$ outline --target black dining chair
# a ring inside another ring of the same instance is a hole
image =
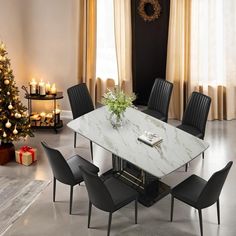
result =
[[[156,78],[153,86],[151,92],[148,103],[147,109],[143,111],[145,113],[156,118],[165,122],[167,122],[168,118],[168,110],[171,96],[173,87],[173,85],[171,82],[164,80],[166,79]]]
[[[82,174],[79,168],[79,166],[83,166],[87,169],[93,173],[98,173],[100,169],[80,156],[79,155],[75,155],[66,160],[63,156],[59,151],[48,146],[45,142],[41,142],[42,145],[46,153],[53,172],[53,202],[55,202],[56,192],[56,180],[60,181],[60,182],[70,186],[70,205],[69,210],[70,214],[72,213],[73,191],[73,187],[78,184],[79,184],[84,181],[83,180]]]
[[[196,175],[192,175],[181,183],[179,184],[171,190],[171,215],[170,220],[173,221],[174,198],[175,198],[197,209],[199,214],[200,230],[201,236],[203,236],[202,213],[202,209],[207,208],[217,202],[217,208],[218,224],[220,224],[220,206],[219,197],[225,181],[229,171],[233,163],[231,160],[224,168],[216,172],[212,175],[208,181],[207,181]]]
[[[211,103],[211,99],[210,97],[198,92],[193,92],[190,97],[187,104],[183,117],[181,125],[180,125],[176,127],[180,129],[197,137],[201,139],[204,139],[206,126],[207,118],[208,116]],[[185,170],[187,171],[188,165],[187,163],[185,166]],[[204,151],[202,154],[203,160],[204,158]]]
[[[81,116],[94,110],[94,106],[90,95],[86,84],[85,83],[82,83],[75,85],[67,89],[67,91],[72,112],[73,118],[74,119],[75,119]],[[91,156],[93,160],[93,148],[92,141],[90,141],[90,144]],[[76,142],[77,134],[78,133],[74,132],[74,149],[76,146]]]
[[[89,199],[88,225],[88,229],[90,227],[90,223],[92,206],[93,205],[99,209],[109,213],[108,227],[107,234],[109,236],[110,232],[112,217],[112,213],[118,210],[122,207],[128,204],[133,201],[135,201],[135,224],[137,224],[137,207],[138,193],[133,189],[125,184],[115,177],[111,177],[104,181],[103,182],[98,175],[91,172],[83,166],[80,166],[81,171],[83,176],[88,193]]]

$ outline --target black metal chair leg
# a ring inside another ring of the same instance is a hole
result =
[[[188,168],[188,162],[185,166],[185,172],[187,172]]]
[[[90,228],[91,212],[92,206],[92,204],[89,200],[89,206],[88,219],[88,228]]]
[[[138,208],[138,199],[136,199],[135,202],[135,224],[137,224]]]
[[[174,202],[174,198],[171,194],[171,214],[170,219],[171,223],[173,220],[173,216]]]
[[[74,148],[76,148],[76,142],[77,134],[78,133],[74,132]]]
[[[56,192],[56,179],[57,178],[53,177],[53,202],[55,202]]]
[[[70,186],[70,214],[72,214],[72,209],[73,195],[73,186]]]
[[[202,152],[202,159],[204,159],[204,152]]]
[[[220,225],[220,203],[218,198],[217,203],[217,213],[218,221],[218,225]]]
[[[109,213],[108,227],[107,236],[111,235],[110,234],[110,232],[112,217],[112,212]]]
[[[201,209],[198,209],[199,217],[200,230],[201,236],[203,236],[203,231],[202,218],[202,213]]]
[[[92,141],[90,141],[90,146],[91,156],[92,162],[93,160],[93,145]]]

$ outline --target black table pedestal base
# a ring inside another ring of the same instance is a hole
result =
[[[145,184],[143,184],[141,180],[132,173],[133,172],[128,169],[126,169],[122,171],[118,171],[110,170],[104,173],[101,177],[103,180],[112,176],[117,178],[119,179],[139,192],[139,202],[143,205],[147,207],[151,206],[156,202],[164,197],[170,193],[170,187],[164,183],[160,181],[155,177],[151,175],[147,174]]]

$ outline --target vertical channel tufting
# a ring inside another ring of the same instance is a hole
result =
[[[77,118],[93,110],[94,110],[94,108],[92,100],[87,87],[85,83],[81,83],[71,87],[67,90],[68,95],[70,103],[73,116],[73,119]]]
[[[172,94],[173,84],[163,79],[159,78],[156,78],[149,98],[148,105],[148,109],[156,110],[157,111],[161,113],[166,117],[166,122],[168,118],[168,111],[171,94]]]
[[[182,123],[184,125],[190,125],[198,129],[203,135],[203,138],[205,133],[205,128],[209,111],[211,102],[211,98],[201,93],[195,92],[193,92],[188,102],[183,118]]]

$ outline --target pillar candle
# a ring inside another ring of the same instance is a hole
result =
[[[31,82],[30,83],[30,94],[32,95],[36,95],[37,93],[37,83],[34,78],[33,78]]]
[[[46,94],[50,94],[51,87],[49,82],[47,82],[45,86],[46,90]]]
[[[39,83],[39,95],[43,96],[47,94],[46,93],[45,83],[41,80]]]
[[[57,91],[56,88],[55,83],[54,83],[51,88],[51,94],[56,95]]]

